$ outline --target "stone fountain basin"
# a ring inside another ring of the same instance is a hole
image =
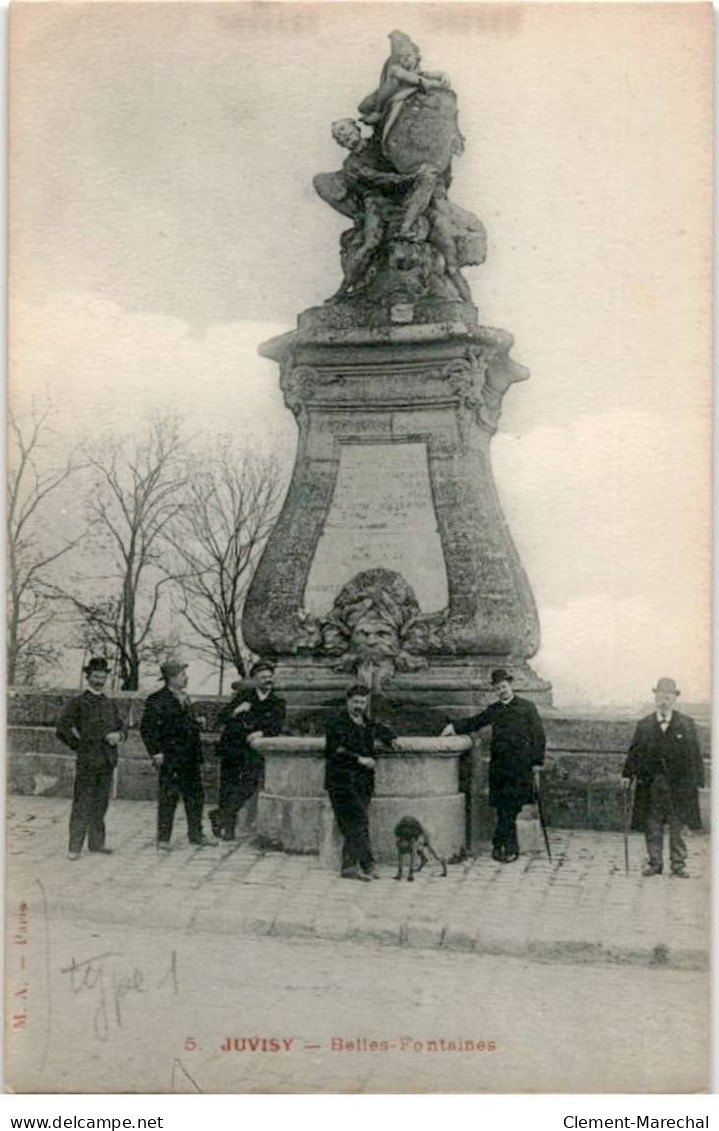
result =
[[[446,856],[456,855],[465,844],[466,818],[465,796],[459,790],[459,759],[472,746],[469,737],[412,737],[398,737],[396,750],[386,750],[378,745],[375,778],[375,795],[370,808],[370,831],[374,851],[378,861],[396,859],[394,828],[403,815],[415,816],[427,829],[438,852]],[[289,852],[321,854],[335,863],[339,842],[328,797],[324,790],[324,738],[316,736],[302,737],[280,737],[257,740],[256,747],[265,757],[265,786],[258,799],[257,832],[268,846]]]

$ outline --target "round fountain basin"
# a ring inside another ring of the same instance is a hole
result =
[[[447,857],[454,855],[465,845],[465,797],[459,790],[459,759],[472,745],[468,737],[405,737],[397,739],[395,751],[378,748],[375,775],[375,794],[370,807],[370,833],[374,852],[377,860],[393,860],[396,855],[394,827],[403,816],[414,816],[426,828],[437,851]],[[321,854],[329,862],[336,863],[341,839],[337,834],[329,799],[323,788],[325,766],[323,737],[281,737],[258,740],[256,746],[265,756],[265,786],[258,799],[257,832],[269,846],[289,852]]]

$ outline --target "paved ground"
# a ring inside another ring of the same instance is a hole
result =
[[[289,940],[83,922],[63,917],[44,921],[39,890],[33,893],[27,913],[30,955],[21,982],[17,947],[10,946],[7,985],[25,989],[26,1024],[8,1033],[8,1074],[13,1090],[39,1092],[491,1092],[637,1092],[686,1093],[707,1089],[709,1067],[708,976],[700,972],[631,966],[545,965],[514,958],[310,940]],[[83,1115],[109,1114],[86,1100],[76,1110]],[[143,1114],[156,1115],[150,1100]]]
[[[42,889],[47,917],[205,933],[342,941],[518,957],[540,962],[631,963],[691,970],[708,969],[709,931],[709,847],[707,837],[689,839],[691,879],[642,878],[643,840],[637,834],[630,839],[630,876],[625,876],[622,838],[616,834],[561,830],[552,831],[553,863],[544,856],[524,856],[513,865],[498,865],[485,856],[451,867],[443,880],[433,864],[411,884],[394,882],[392,868],[382,868],[383,880],[369,885],[343,880],[312,858],[259,852],[249,835],[236,844],[195,850],[184,839],[184,818],[179,817],[172,854],[158,857],[153,840],[155,808],[152,802],[113,802],[108,819],[108,838],[116,853],[110,857],[84,854],[76,863],[65,858],[69,801],[13,796],[9,798],[8,893],[11,908]]]

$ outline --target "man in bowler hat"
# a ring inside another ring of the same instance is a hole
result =
[[[535,778],[544,761],[546,738],[540,715],[534,703],[515,695],[512,686],[512,676],[503,668],[491,672],[491,683],[498,700],[477,715],[451,723],[442,731],[442,735],[467,734],[487,726],[492,727],[489,774],[489,803],[496,811],[497,820],[493,840],[493,859],[503,863],[515,861],[519,854],[516,824],[517,816],[523,806],[533,801],[535,794]]]
[[[253,741],[258,738],[279,735],[285,722],[286,706],[285,700],[274,692],[274,666],[269,660],[259,660],[249,669],[253,685],[250,689],[244,688],[241,681],[233,685],[236,695],[220,717],[221,733],[217,748],[220,764],[218,808],[209,812],[213,834],[227,841],[235,839],[237,818],[240,809],[262,786],[264,775],[264,759],[262,754],[253,748]]]
[[[110,854],[113,850],[105,845],[106,833],[104,819],[109,803],[114,769],[118,760],[118,748],[126,736],[126,730],[115,703],[103,693],[110,667],[104,657],[91,658],[83,670],[87,683],[86,690],[67,705],[57,725],[56,732],[59,739],[77,754],[73,799],[70,818],[68,858],[73,861],[79,859],[86,836],[90,853]]]
[[[187,664],[171,658],[160,666],[161,673],[165,686],[147,698],[140,726],[140,733],[154,767],[158,772],[158,810],[157,847],[160,852],[169,852],[175,811],[181,797],[185,807],[189,842],[196,847],[204,847],[216,843],[204,836],[202,828],[202,814],[204,795],[201,773],[202,755],[199,720],[195,716],[193,705],[185,689],[187,685]]]
[[[664,825],[668,823],[670,860],[672,876],[687,878],[686,863],[687,852],[683,832],[684,825],[696,829],[701,827],[698,790],[704,783],[704,767],[694,720],[674,709],[680,693],[673,678],[661,677],[654,689],[655,710],[638,722],[623,770],[623,785],[628,790],[632,779],[636,779],[633,826],[645,832],[648,860],[642,871],[645,876],[660,875],[663,870],[663,847]]]

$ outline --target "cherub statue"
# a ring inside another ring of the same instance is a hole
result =
[[[448,201],[452,158],[463,151],[463,139],[458,126],[456,96],[446,75],[420,71],[420,51],[408,36],[396,30],[390,34],[391,54],[383,67],[379,87],[360,104],[362,121],[374,127],[371,137],[364,137],[359,123],[349,117],[332,123],[332,136],[348,153],[339,172],[318,174],[314,179],[315,190],[326,203],[353,221],[353,227],[341,234],[340,255],[344,279],[340,288],[327,302],[332,304],[354,299],[375,304],[410,303],[426,298],[472,303],[471,291],[460,270],[464,266],[483,262],[486,252],[486,236],[482,224],[472,215]]]
[[[434,88],[451,89],[451,83],[447,76],[439,72],[424,72],[419,69],[421,58],[419,48],[405,33],[396,30],[390,33],[391,52],[382,69],[378,88],[361,102],[358,108],[363,122],[376,127],[384,142],[397,118],[404,100],[417,90],[427,91]]]

